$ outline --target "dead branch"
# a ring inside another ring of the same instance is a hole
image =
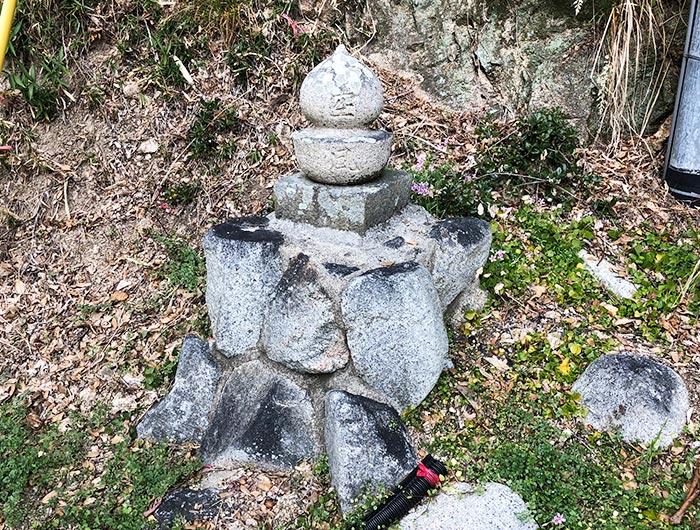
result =
[[[676,513],[671,517],[670,521],[672,525],[680,525],[685,514],[693,502],[700,494],[700,488],[698,488],[700,481],[700,465],[695,467],[695,470],[685,498],[682,504]]]

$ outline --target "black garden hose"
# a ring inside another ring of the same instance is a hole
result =
[[[382,505],[366,515],[363,519],[361,529],[366,530],[376,530],[388,528],[390,524],[402,518],[427,495],[428,491],[435,488],[440,483],[440,475],[444,476],[447,472],[446,466],[428,454],[411,473],[410,473],[394,488],[389,496]]]

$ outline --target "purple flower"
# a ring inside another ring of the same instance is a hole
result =
[[[466,174],[464,177],[465,182],[469,182],[472,181],[475,176],[474,174]]]
[[[420,153],[417,158],[417,161],[413,168],[415,172],[419,172],[423,170],[424,165],[426,157],[425,153]]]
[[[418,183],[413,183],[411,189],[418,194],[422,196],[426,196],[431,195],[434,190],[432,185],[425,182]]]
[[[558,513],[553,517],[552,522],[555,525],[559,525],[564,524],[566,520],[564,516],[560,513]]]
[[[499,261],[503,261],[505,253],[503,249],[496,251],[495,255],[491,255],[489,259],[492,262]]]

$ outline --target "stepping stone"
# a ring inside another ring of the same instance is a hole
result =
[[[152,438],[159,441],[169,439],[181,442],[199,442],[208,426],[208,417],[222,371],[211,355],[209,345],[194,336],[188,336],[184,340],[177,367],[174,384],[170,393],[148,411],[136,428],[139,438]]]
[[[682,432],[689,406],[688,392],[681,378],[674,370],[646,357],[630,354],[610,354],[601,357],[590,364],[571,389],[581,395],[580,403],[589,411],[584,421],[599,430],[620,430],[624,439],[629,442],[656,443],[657,447],[666,447]]]
[[[494,483],[488,483],[476,486],[465,483],[458,483],[443,489],[436,497],[412,510],[400,523],[400,530],[426,530],[431,529],[450,530],[533,530],[538,528],[522,498],[505,485]]]
[[[170,530],[179,520],[183,520],[187,523],[204,522],[215,518],[219,512],[221,501],[218,490],[212,489],[195,490],[187,488],[182,488],[169,493],[154,512],[153,515],[159,523],[159,530]]]
[[[365,489],[367,493],[377,493],[383,487],[389,490],[401,481],[417,464],[407,431],[397,412],[389,406],[369,399],[342,391],[331,391],[325,397],[325,438],[331,482],[338,494],[342,511],[346,514],[356,508],[354,501],[359,498]]]

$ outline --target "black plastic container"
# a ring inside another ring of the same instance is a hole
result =
[[[379,507],[366,515],[363,519],[361,529],[366,530],[377,530],[388,527],[394,522],[403,517],[426,496],[428,492],[438,486],[441,476],[447,474],[447,469],[445,465],[428,454],[412,472],[407,475],[392,491],[384,503]]]

